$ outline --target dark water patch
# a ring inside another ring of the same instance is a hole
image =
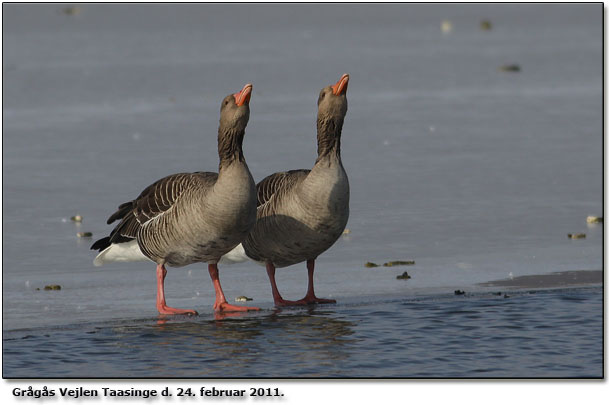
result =
[[[221,318],[208,314],[190,319],[156,318],[70,325],[62,328],[6,331],[3,348],[3,372],[5,378],[86,377],[106,378],[111,377],[356,377],[565,377],[602,376],[602,288],[581,288],[540,291],[536,294],[518,293],[512,302],[479,297],[436,296],[366,301],[349,301],[343,305],[268,311],[253,315]],[[565,296],[581,299],[564,300]]]
[[[571,301],[580,302],[584,301],[588,299],[587,297],[573,296],[566,295],[566,296],[561,297],[561,300],[567,301]]]

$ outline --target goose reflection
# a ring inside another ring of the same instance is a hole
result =
[[[122,330],[121,343],[134,348],[146,346],[148,350],[167,360],[163,365],[155,361],[155,369],[169,367],[184,368],[184,364],[173,364],[171,359],[186,358],[180,351],[189,353],[188,357],[192,364],[192,377],[248,377],[265,376],[270,377],[323,376],[344,374],[340,363],[348,359],[353,351],[351,346],[355,343],[354,332],[355,324],[338,316],[332,309],[312,307],[293,309],[276,309],[270,312],[212,319],[158,319],[164,322],[140,328],[130,328]],[[284,367],[277,368],[277,357],[285,358]]]

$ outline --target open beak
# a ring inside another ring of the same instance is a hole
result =
[[[349,79],[349,75],[347,74],[343,74],[339,81],[335,84],[332,86],[333,92],[333,94],[338,96],[344,93],[346,93]]]
[[[235,100],[237,106],[241,106],[247,102],[248,104],[249,102],[251,97],[251,93],[254,85],[247,83],[240,92],[234,94]]]

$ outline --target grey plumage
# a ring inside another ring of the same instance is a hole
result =
[[[298,169],[285,172],[278,172],[270,175],[265,178],[256,185],[257,193],[257,206],[259,207],[269,201],[275,194],[289,192],[290,189],[302,179],[307,176],[310,170],[304,169]]]

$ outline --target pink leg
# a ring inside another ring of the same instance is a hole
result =
[[[164,282],[167,272],[164,265],[159,264],[157,267],[157,299],[156,304],[158,312],[165,315],[176,314],[193,315],[197,315],[197,312],[193,310],[189,310],[173,308],[166,305],[165,297],[164,292]]]
[[[213,307],[215,311],[219,312],[238,311],[260,310],[260,308],[254,307],[236,306],[228,303],[224,295],[219,279],[219,274],[217,264],[208,264],[208,270],[214,286],[216,295],[216,299]]]
[[[271,261],[266,261],[266,267],[267,273],[271,283],[272,291],[274,302],[276,306],[286,306],[303,305],[307,304],[301,300],[299,301],[292,301],[284,300],[280,294],[277,287],[275,279],[275,267]]]
[[[314,259],[310,260],[307,260],[308,278],[308,288],[306,296],[300,301],[302,301],[308,304],[336,303],[336,300],[330,299],[319,298],[315,296],[314,289],[314,282],[313,277],[315,261]]]

